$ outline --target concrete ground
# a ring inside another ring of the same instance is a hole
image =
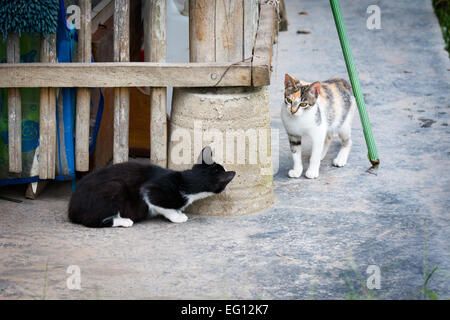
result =
[[[171,224],[161,219],[148,220],[129,229],[90,229],[69,223],[65,215],[71,187],[65,183],[52,184],[37,201],[26,200],[19,204],[0,200],[0,298],[65,299],[203,298],[294,299],[344,299],[353,298],[410,299],[423,298],[424,277],[438,266],[426,286],[440,299],[450,298],[450,274],[449,127],[450,63],[430,1],[412,0],[383,1],[341,0],[343,13],[380,154],[381,166],[376,175],[366,173],[369,163],[360,123],[356,117],[353,134],[354,144],[347,167],[333,168],[331,162],[339,147],[335,143],[321,166],[321,176],[316,180],[286,178],[291,163],[287,138],[279,117],[285,71],[304,80],[322,80],[333,77],[347,77],[344,63],[328,1],[287,0],[289,31],[279,34],[279,43],[274,49],[274,71],[270,91],[273,130],[279,129],[279,155],[273,155],[279,168],[275,176],[276,204],[267,211],[247,216],[226,218],[194,216],[185,224]],[[367,7],[376,3],[381,9],[381,30],[366,29]],[[81,290],[68,290],[66,283],[69,265],[79,266],[81,273]],[[368,290],[366,285],[368,265],[378,265],[381,274],[380,289]],[[20,198],[23,193],[21,187],[0,189],[0,194]],[[309,30],[311,34],[297,34],[296,30]],[[298,15],[298,11],[307,11],[309,15]]]

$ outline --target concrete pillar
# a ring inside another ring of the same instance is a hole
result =
[[[171,116],[169,131],[168,167],[177,170],[191,168],[203,147],[209,145],[213,151],[213,160],[221,164],[228,170],[233,170],[238,173],[223,193],[194,203],[186,212],[207,215],[241,215],[263,210],[271,206],[274,200],[273,189],[273,174],[270,141],[270,115],[267,87],[231,88],[175,88],[173,94]],[[190,42],[190,62],[237,62],[251,57],[253,43],[256,30],[257,0],[231,1],[190,0],[189,6]]]

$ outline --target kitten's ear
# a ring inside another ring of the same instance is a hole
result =
[[[220,176],[219,181],[224,184],[226,185],[235,177],[236,173],[235,171],[226,171]]]
[[[294,79],[296,78],[289,76],[291,75],[285,74],[285,82],[284,80],[285,87],[291,86],[295,86],[298,81],[298,80]]]
[[[210,165],[213,164],[212,155],[212,151],[210,147],[208,146],[204,148],[203,148],[197,160],[197,164],[206,164]]]
[[[311,94],[317,98],[320,92],[321,88],[321,83],[319,82],[313,82],[309,87],[308,89],[310,93]]]

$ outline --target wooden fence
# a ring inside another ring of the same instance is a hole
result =
[[[114,122],[114,142],[113,163],[128,161],[129,95],[128,87],[151,87],[151,138],[151,162],[164,166],[167,162],[167,144],[160,137],[165,137],[167,126],[165,118],[166,106],[165,87],[218,87],[241,86],[265,86],[270,84],[272,48],[276,20],[276,8],[268,4],[260,4],[256,35],[250,59],[240,60],[233,62],[211,62],[165,63],[166,51],[166,0],[150,0],[148,14],[144,14],[145,37],[144,44],[146,49],[145,62],[129,62],[129,16],[130,0],[114,0],[114,62],[106,63],[90,63],[91,51],[91,0],[80,0],[81,26],[78,43],[78,61],[73,63],[56,63],[56,43],[54,35],[42,40],[41,63],[18,63],[18,38],[8,37],[7,46],[8,58],[6,64],[0,64],[0,88],[8,88],[9,148],[9,171],[18,173],[22,171],[21,156],[20,94],[17,88],[26,87],[41,87],[40,104],[40,164],[39,177],[43,179],[55,178],[56,132],[55,87],[77,87],[76,126],[76,171],[89,171],[89,123],[90,87],[115,87]],[[190,0],[191,7],[202,0]]]

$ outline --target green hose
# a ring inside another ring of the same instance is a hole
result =
[[[368,150],[368,156],[373,168],[377,168],[380,162],[369,118],[364,99],[360,85],[356,68],[353,58],[348,38],[340,8],[339,0],[330,0],[330,3],[341,45],[352,87],[357,104],[365,138]]]

